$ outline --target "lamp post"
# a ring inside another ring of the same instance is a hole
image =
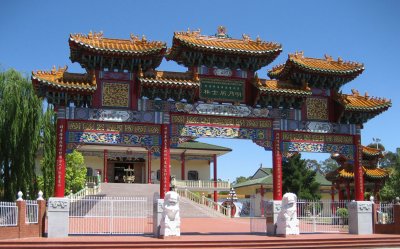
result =
[[[379,138],[373,138],[373,140],[376,144],[376,149],[379,149],[379,144],[381,141],[381,139]],[[379,169],[380,167],[380,162],[378,161],[380,161],[378,157],[377,166]]]
[[[230,200],[228,201],[230,201],[231,217],[232,219],[235,215],[236,211],[236,208],[234,211],[234,201],[237,200],[237,195],[234,188],[232,187],[230,190],[229,194]]]

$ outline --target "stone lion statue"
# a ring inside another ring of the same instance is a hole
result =
[[[289,235],[298,235],[299,233],[299,221],[297,218],[297,209],[296,205],[297,201],[297,197],[295,194],[291,193],[287,193],[283,196],[281,210],[277,218],[277,225],[276,234]]]
[[[179,197],[178,193],[173,191],[170,191],[165,194],[163,209],[163,211],[161,221],[161,226],[160,235],[164,237],[171,236],[180,236],[180,220],[179,201]]]

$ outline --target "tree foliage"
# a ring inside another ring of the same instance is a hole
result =
[[[42,175],[38,176],[38,181],[39,189],[42,190],[46,199],[54,195],[55,173],[56,147],[56,115],[52,107],[50,105],[47,110],[44,114],[42,120],[42,141],[43,157],[40,162],[40,166]]]
[[[75,150],[71,153],[66,155],[66,175],[65,180],[66,184],[65,189],[65,195],[66,195],[70,194],[71,190],[74,194],[75,193],[80,190],[85,186],[86,176],[86,171],[87,171],[82,153],[79,152]]]
[[[239,176],[240,177],[236,177],[235,182],[234,180],[232,184],[234,185],[240,183],[245,182],[249,180],[250,180],[251,177]]]
[[[321,171],[325,176],[328,173],[333,171],[339,168],[339,164],[333,159],[329,157],[325,160],[321,162],[320,161],[321,167]]]
[[[14,200],[16,197],[16,193],[20,190],[25,193],[30,192],[33,197],[36,192],[35,159],[36,154],[40,139],[40,121],[42,110],[42,105],[40,100],[36,95],[30,81],[15,70],[8,70],[4,72],[0,72],[0,158],[1,176],[0,178],[4,188],[4,194],[3,199],[8,200]]]
[[[381,189],[380,194],[382,200],[385,201],[391,201],[395,198],[400,196],[400,151],[398,148],[396,153],[390,152],[386,153],[385,158],[383,158],[383,159],[387,158],[386,162],[389,162],[384,166],[387,167],[390,171],[391,169],[391,173],[388,180],[386,180],[384,187]],[[386,157],[389,153],[391,157]]]
[[[288,192],[295,193],[299,199],[304,199],[313,200],[320,199],[319,188],[320,184],[315,180],[316,172],[308,168],[305,160],[301,159],[301,154],[295,154],[287,160],[282,163],[283,181],[283,191],[284,193]]]

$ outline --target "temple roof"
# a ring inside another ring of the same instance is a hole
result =
[[[129,39],[116,39],[104,38],[102,32],[98,33],[94,33],[90,32],[88,35],[78,34],[71,34],[69,39],[70,43],[75,44],[89,50],[97,52],[127,55],[146,55],[158,53],[161,53],[163,49],[166,50],[166,45],[164,42],[154,41],[149,41],[143,36],[140,40],[138,37],[131,34]]]
[[[282,45],[275,43],[262,41],[258,38],[255,40],[251,40],[249,36],[243,35],[243,39],[235,39],[231,38],[226,35],[221,35],[211,36],[201,35],[199,31],[190,31],[186,32],[175,32],[173,39],[178,41],[187,46],[203,50],[214,51],[233,53],[259,55],[273,53],[282,51]],[[173,52],[174,47],[173,49],[169,52]]]
[[[256,79],[255,82],[256,87],[260,90],[261,94],[272,93],[288,95],[294,95],[303,96],[310,95],[312,94],[311,89],[308,88],[304,89],[304,88],[297,85],[293,84],[289,81],[268,80],[264,79]]]
[[[365,176],[371,179],[380,179],[387,178],[389,175],[389,171],[385,169],[377,168],[375,168],[371,169],[363,166],[362,168]],[[341,167],[336,170],[332,172],[330,172],[326,175],[327,179],[333,180],[337,180],[335,179],[339,178],[354,179],[354,172],[347,169],[343,167]]]
[[[356,74],[355,76],[361,73],[364,69],[364,65],[360,63],[352,62],[344,62],[340,57],[337,61],[333,60],[331,56],[325,55],[325,59],[319,59],[315,58],[305,57],[304,56],[303,52],[296,52],[296,53],[288,55],[288,59],[285,64],[279,65],[268,71],[268,73],[271,78],[282,78],[294,67],[307,71],[317,73],[321,73],[341,75],[349,75]]]
[[[199,66],[204,65],[210,67],[228,68],[235,69],[239,68],[247,70],[247,69],[256,70],[271,63],[282,51],[282,46],[276,43],[263,41],[258,38],[253,40],[247,35],[243,35],[243,39],[235,39],[228,36],[224,27],[220,26],[216,35],[212,36],[203,35],[198,31],[175,32],[173,38],[173,43],[172,48],[168,50],[166,58],[169,60],[173,60],[188,67],[193,66]],[[195,53],[186,53],[187,51]]]
[[[368,156],[378,156],[382,157],[383,156],[382,151],[383,150],[378,149],[365,146],[362,146],[362,153]]]
[[[352,111],[382,111],[390,107],[391,105],[391,101],[384,98],[385,99],[370,97],[366,94],[362,97],[356,90],[352,90],[353,94],[352,95],[340,94],[338,96],[338,101],[343,104],[345,110]]]
[[[57,90],[64,91],[81,91],[93,93],[97,88],[95,75],[72,73],[67,72],[67,66],[63,67],[59,67],[57,70],[55,65],[51,71],[40,71],[32,72],[32,77],[33,83],[36,88],[40,85],[50,87]]]
[[[158,71],[154,71],[152,72],[147,72],[143,75],[138,77],[142,85],[160,86],[175,86],[191,88],[193,87],[197,87],[200,85],[199,78],[195,76],[190,72],[178,72]]]

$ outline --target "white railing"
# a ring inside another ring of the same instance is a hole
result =
[[[26,215],[25,222],[28,223],[38,223],[38,204],[36,200],[26,200],[26,209],[25,211]]]
[[[231,217],[231,215],[230,208],[227,208],[212,200],[208,198],[203,195],[201,196],[194,193],[186,189],[178,189],[177,191],[179,195],[188,199],[198,204],[200,204],[207,207],[210,212],[210,214],[214,214],[217,213],[226,217]]]
[[[378,208],[377,211],[378,221],[377,219],[378,224],[393,224],[394,222],[394,212],[393,203],[380,203]]]
[[[88,196],[81,199],[71,201],[69,215],[69,234],[139,234],[152,233],[152,202],[149,201],[147,197],[110,197]]]
[[[337,201],[323,200],[319,201],[307,200],[298,200],[297,205],[297,216],[299,220],[299,225],[300,233],[321,233],[344,232],[348,232],[348,211],[347,207],[348,201]]]
[[[97,184],[99,185],[92,187],[94,188],[88,188],[90,187],[86,186],[81,190],[76,193],[72,193],[65,197],[72,199],[77,200],[78,200],[83,198],[88,195],[94,195],[98,194],[101,190],[101,184]]]
[[[17,207],[15,202],[0,202],[0,226],[17,226],[18,218],[18,207]]]
[[[215,181],[207,180],[196,180],[198,181],[190,180],[175,180],[174,182],[176,187],[180,189],[182,188],[193,189],[212,189],[229,190],[231,186],[229,181],[217,181],[215,186]]]

